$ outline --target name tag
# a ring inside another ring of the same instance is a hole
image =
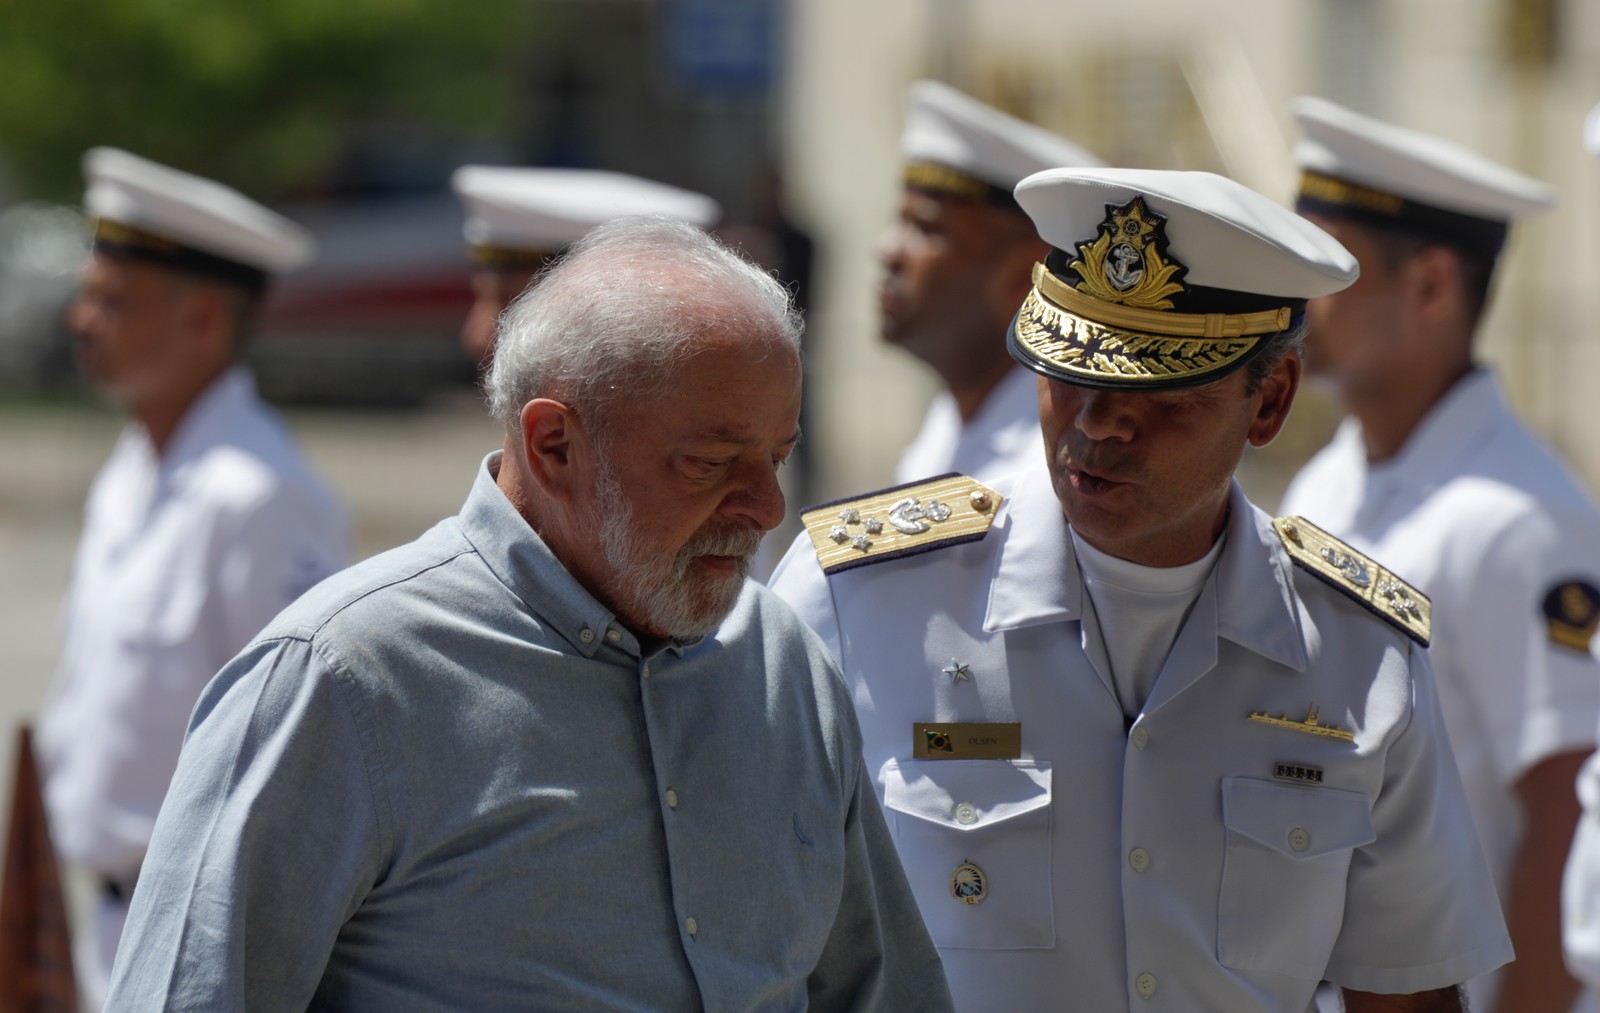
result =
[[[913,723],[912,757],[923,759],[1015,759],[1021,756],[1021,723]]]

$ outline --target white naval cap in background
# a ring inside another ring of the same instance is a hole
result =
[[[720,204],[708,196],[628,174],[599,170],[468,165],[456,169],[451,182],[465,210],[463,234],[479,263],[494,263],[555,253],[596,226],[618,217],[638,215],[665,215],[706,229],[716,224],[721,214]]]
[[[309,263],[315,255],[315,243],[309,231],[233,189],[214,181],[169,167],[116,148],[96,147],[84,154],[83,169],[86,180],[85,209],[95,220],[96,249],[153,259],[175,267],[219,276],[248,284],[260,284],[268,273],[284,273]]]

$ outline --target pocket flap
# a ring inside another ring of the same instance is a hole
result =
[[[886,807],[897,812],[946,827],[964,831],[980,829],[1049,806],[1051,794],[1051,771],[1049,762],[1033,760],[889,760],[882,771]]]
[[[1293,785],[1252,778],[1232,777],[1223,779],[1223,816],[1226,827],[1286,856],[1304,859],[1361,846],[1376,840],[1369,799],[1362,793],[1327,787]]]

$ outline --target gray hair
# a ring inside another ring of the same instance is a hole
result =
[[[1283,359],[1291,352],[1303,353],[1305,337],[1309,328],[1303,318],[1298,325],[1267,338],[1268,346],[1245,366],[1247,373],[1246,395],[1250,396],[1257,392]]]
[[[548,397],[563,400],[602,429],[607,408],[616,400],[647,400],[660,394],[670,382],[675,369],[699,350],[704,338],[716,332],[732,330],[798,353],[802,324],[787,290],[770,274],[694,226],[661,216],[620,218],[591,230],[548,268],[506,310],[498,321],[494,363],[485,383],[491,413],[514,432],[523,406],[533,398]]]

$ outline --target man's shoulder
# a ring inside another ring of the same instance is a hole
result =
[[[447,576],[448,569],[464,556],[476,556],[476,551],[452,519],[445,519],[414,541],[377,554],[328,577],[291,604],[258,635],[257,640],[278,638],[315,639],[380,636],[406,621],[409,602],[448,595],[460,578]]]
[[[1392,572],[1381,563],[1300,516],[1274,518],[1271,524],[1279,549],[1293,565],[1296,590],[1302,597],[1328,595],[1347,606],[1354,605],[1425,648],[1431,641],[1432,604],[1427,595]]]
[[[986,539],[1006,498],[1001,489],[954,472],[822,504],[804,511],[801,517],[805,528],[790,551],[804,553],[809,546],[822,573],[830,577],[863,567],[874,566]]]

